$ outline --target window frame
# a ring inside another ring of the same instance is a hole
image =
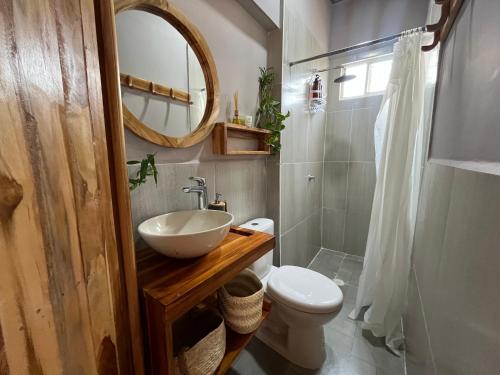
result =
[[[387,53],[374,57],[369,57],[364,59],[358,60],[344,64],[343,65],[346,69],[350,66],[365,65],[365,83],[363,93],[362,95],[348,97],[344,97],[344,87],[345,83],[340,83],[339,94],[339,101],[353,100],[365,98],[375,96],[381,95],[384,91],[368,92],[368,87],[370,80],[370,65],[380,62],[385,61],[393,61],[393,53]]]

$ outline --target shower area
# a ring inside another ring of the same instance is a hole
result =
[[[281,232],[281,264],[307,266],[317,257],[313,265],[323,269],[332,278],[338,274],[341,258],[361,262],[365,252],[376,180],[374,127],[391,69],[393,41],[387,42],[338,54],[334,56],[301,63],[289,67],[289,80],[284,86],[283,106],[293,114],[289,126],[283,133],[284,147],[281,156]],[[309,84],[314,81],[318,74],[323,87],[324,104],[320,111],[312,111],[307,92]],[[307,33],[306,29],[300,29],[300,22],[296,22],[290,33]],[[308,57],[321,51],[313,41]],[[337,252],[333,263],[325,258],[331,258],[331,254],[321,254],[326,251]],[[361,264],[354,272],[359,276]]]
[[[308,267],[334,280],[344,293],[345,319],[360,320],[364,328],[382,340],[382,344],[398,357],[402,338],[400,319],[404,305],[424,157],[427,133],[425,101],[432,102],[433,84],[427,85],[427,72],[435,71],[428,54],[421,49],[430,43],[424,27],[427,7],[422,7],[422,18],[412,18],[414,24],[396,25],[394,32],[356,44],[342,43],[343,48],[333,49],[331,40],[318,38],[323,34],[316,28],[314,34],[292,7],[285,7],[282,106],[293,115],[282,135],[283,148],[280,157],[280,264]],[[428,85],[431,95],[425,94]]]
[[[328,96],[326,105],[323,164],[322,213],[322,248],[360,257],[364,256],[365,251],[376,179],[374,125],[378,113],[387,81],[378,84],[382,90],[373,88],[367,80],[375,80],[373,71],[380,68],[390,71],[390,46],[356,53],[338,55],[330,59],[329,66],[345,66],[346,74],[357,77],[352,80],[339,83],[335,82],[341,72],[330,70],[328,76]],[[384,56],[385,60],[377,60],[378,56]],[[373,92],[366,92],[367,86]]]

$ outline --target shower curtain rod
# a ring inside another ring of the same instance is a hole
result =
[[[414,29],[404,31],[400,33],[382,38],[370,41],[365,42],[348,47],[329,52],[314,56],[308,58],[295,61],[289,63],[290,68],[295,65],[319,59],[355,50],[385,42],[391,41],[400,37],[409,32],[423,31],[427,31],[427,27],[425,26],[414,28]]]

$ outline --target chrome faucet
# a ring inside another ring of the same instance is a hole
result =
[[[208,205],[208,196],[206,183],[206,179],[202,177],[189,177],[190,180],[197,182],[197,186],[185,187],[182,188],[183,192],[188,193],[198,193],[198,209],[202,210],[206,210]]]

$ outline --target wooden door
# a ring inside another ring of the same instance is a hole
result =
[[[114,220],[98,54],[93,0],[0,0],[0,374],[124,374],[133,372],[126,294]]]

